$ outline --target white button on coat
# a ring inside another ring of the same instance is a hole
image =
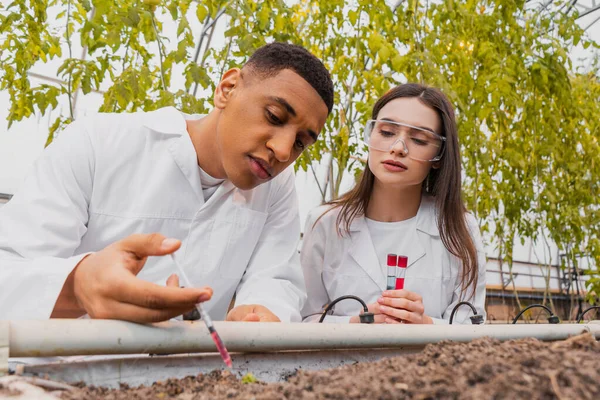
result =
[[[185,115],[171,107],[148,113],[122,114],[102,114],[74,121],[43,153],[19,191],[0,211],[0,319],[48,319],[68,274],[86,253],[98,251],[110,244],[131,234],[156,232],[182,240],[182,248],[174,254],[195,287],[209,285],[215,290],[212,300],[206,303],[206,309],[214,319],[224,319],[233,294],[237,291],[236,304],[262,304],[284,321],[299,321],[306,294],[297,252],[300,227],[293,169],[288,169],[269,182],[248,191],[239,190],[228,181],[224,182],[205,204],[202,192],[196,154],[187,130],[185,119],[201,117]],[[168,257],[150,257],[138,277],[164,286],[169,274],[176,272]]]
[[[339,213],[339,208],[327,213],[316,222],[329,206],[322,206],[310,211],[306,224],[301,254],[301,261],[306,282],[308,298],[302,312],[305,321],[316,321],[321,315],[313,315],[322,311],[325,305],[342,295],[356,295],[368,304],[376,302],[386,288],[386,268],[379,263],[364,216],[358,217],[351,224],[350,235],[339,236],[337,232],[336,219]],[[408,267],[406,271],[404,288],[422,296],[426,315],[430,316],[436,324],[448,323],[453,307],[460,301],[460,271],[462,263],[446,249],[441,240],[436,222],[434,200],[423,196],[416,218],[415,231],[410,235],[411,241],[407,246]],[[467,213],[466,219],[477,250],[479,268],[477,285],[474,298],[467,298],[476,308],[480,314],[485,316],[485,268],[486,260],[483,244],[475,218]],[[356,300],[344,300],[334,305],[334,314],[326,317],[324,322],[348,322],[351,316],[358,315],[362,308]],[[456,312],[453,323],[470,324],[471,308],[464,304]]]

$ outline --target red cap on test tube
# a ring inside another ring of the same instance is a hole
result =
[[[401,268],[406,268],[408,263],[408,258],[405,256],[398,256],[397,266]]]
[[[398,256],[395,254],[388,254],[387,257],[387,266],[397,266],[398,264]]]

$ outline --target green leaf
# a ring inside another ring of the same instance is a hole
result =
[[[274,29],[275,31],[280,32],[284,31],[285,25],[285,18],[283,15],[279,14],[275,17],[275,22]]]
[[[385,46],[384,46],[379,49],[378,54],[382,62],[387,62],[389,59],[391,53],[389,49]]]
[[[208,9],[203,5],[199,3],[198,2],[196,13],[198,20],[203,24],[208,14]]]
[[[359,13],[359,11],[357,10],[350,10],[348,13],[348,17],[352,25],[356,25],[358,19]]]
[[[139,11],[137,8],[131,7],[128,10],[128,17],[131,22],[132,22],[133,26],[137,26],[139,24],[140,20]]]
[[[271,10],[267,2],[263,2],[257,16],[258,21],[260,30],[264,30],[269,26]]]
[[[90,0],[81,0],[82,7],[86,10],[84,11],[90,12],[92,8],[91,3],[90,5]]]

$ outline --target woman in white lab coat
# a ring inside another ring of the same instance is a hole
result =
[[[461,197],[461,168],[457,130],[453,108],[447,98],[439,90],[417,84],[405,84],[393,88],[377,101],[365,128],[364,141],[369,147],[368,164],[357,185],[342,197],[312,211],[309,215],[305,226],[301,260],[307,288],[308,299],[302,311],[303,321],[315,321],[328,303],[343,295],[354,295],[363,299],[374,314],[376,323],[396,323],[441,324],[448,323],[453,308],[462,300],[470,301],[485,318],[485,255],[476,219],[467,212]],[[387,290],[387,254],[408,256],[403,290]],[[343,300],[335,305],[333,313],[325,318],[325,322],[358,322],[363,307],[355,300]],[[453,323],[470,323],[471,308],[461,305],[454,316]]]

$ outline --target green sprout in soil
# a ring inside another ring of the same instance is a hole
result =
[[[246,384],[257,383],[258,381],[256,377],[251,373],[247,373],[247,374],[243,376],[241,380],[242,384]]]

